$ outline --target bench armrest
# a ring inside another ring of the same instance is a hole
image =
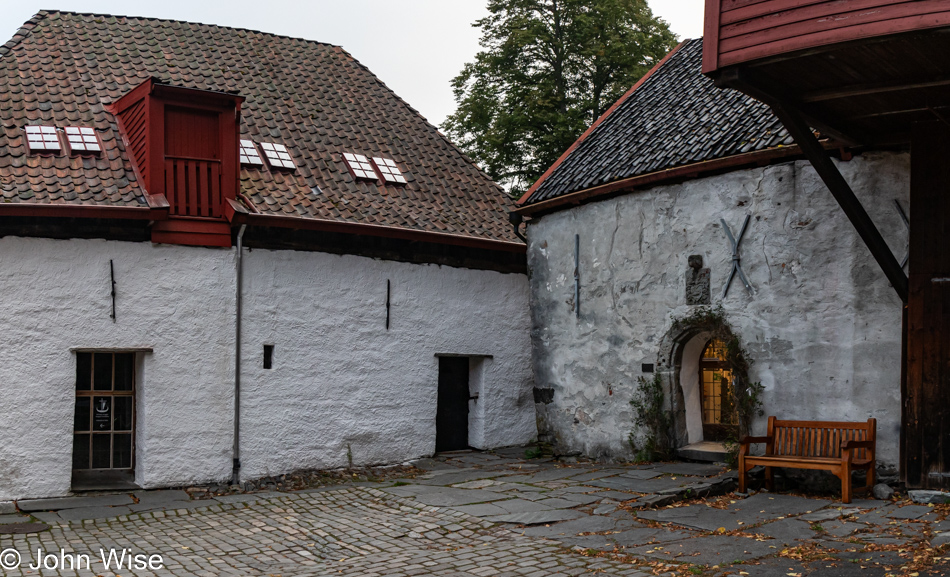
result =
[[[861,448],[872,449],[875,447],[876,442],[872,440],[868,440],[860,441],[851,440],[849,441],[843,441],[841,445],[842,450],[845,451]]]
[[[763,443],[767,443],[771,441],[771,437],[767,436],[745,436],[738,442],[742,445],[756,444]]]
[[[859,441],[851,440],[849,441],[842,441],[841,446],[842,451],[841,456],[842,462],[851,463],[854,456],[854,449],[867,449],[870,458],[873,462],[875,459],[875,440],[867,440]]]
[[[752,436],[743,436],[739,442],[739,455],[743,457],[749,455],[750,445],[752,444],[765,443],[769,443],[773,440],[768,436],[762,436],[758,437]]]

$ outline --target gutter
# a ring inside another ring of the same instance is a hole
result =
[[[631,177],[581,190],[517,208],[514,212],[526,216],[530,216],[548,212],[567,205],[578,205],[591,199],[597,199],[621,192],[628,192],[637,187],[654,186],[668,182],[700,177],[706,174],[746,166],[764,166],[778,160],[794,157],[804,157],[802,150],[796,145],[789,145],[704,161]],[[843,149],[840,142],[826,141],[821,144],[827,151],[841,150],[842,159],[850,159],[848,149]]]
[[[236,295],[235,340],[235,366],[234,389],[234,423],[232,457],[232,472],[231,485],[237,485],[240,481],[240,395],[241,353],[242,286],[243,276],[243,237],[247,226],[242,224],[236,238]]]
[[[143,207],[87,205],[61,203],[53,204],[23,203],[8,203],[0,202],[0,216],[66,218],[91,218],[125,220],[167,220],[169,212],[169,206],[163,195],[145,195],[149,207]]]
[[[408,229],[391,226],[366,224],[310,218],[267,214],[252,214],[242,204],[229,199],[225,206],[225,215],[232,225],[236,224],[265,227],[291,228],[303,230],[393,238],[421,242],[444,244],[505,252],[526,253],[526,245],[519,242],[501,241],[447,233],[441,233]]]

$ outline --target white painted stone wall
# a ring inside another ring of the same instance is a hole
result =
[[[0,293],[3,302],[0,317],[0,388],[4,417],[0,421],[0,500],[65,495],[70,491],[76,360],[70,348],[153,348],[153,352],[140,355],[137,406],[136,481],[143,486],[184,485],[228,477],[231,468],[234,290],[233,251],[98,240],[57,240],[4,237],[0,241]],[[110,259],[114,262],[116,285],[116,323],[111,320]]]
[[[242,445],[243,477],[248,478],[312,467],[346,466],[348,449],[354,464],[397,463],[434,452],[438,359],[440,353],[492,355],[482,361],[475,442],[486,448],[529,442],[536,436],[528,333],[527,280],[525,276],[316,253],[256,250],[245,253]],[[152,348],[137,357],[136,483],[147,488],[222,481],[230,478],[233,426],[235,251],[99,240],[58,240],[5,237],[0,240],[0,331],[5,346],[0,347],[0,500],[67,495],[70,489],[75,370],[74,348]],[[109,260],[115,262],[117,321],[111,319]],[[392,325],[385,331],[385,279],[392,280]],[[263,344],[275,345],[274,369],[261,369]]]
[[[527,278],[523,275],[471,270],[433,265],[418,265],[320,253],[254,250],[246,255],[242,414],[242,472],[249,478],[285,472],[297,468],[326,468],[347,466],[349,455],[355,465],[399,462],[434,453],[438,368],[437,354],[492,355],[474,364],[469,389],[480,385],[480,394],[470,413],[470,443],[480,449],[526,443],[537,436],[532,391]],[[263,344],[275,345],[273,369],[262,369]],[[388,332],[385,327],[386,280],[391,282],[391,323]]]
[[[554,388],[554,402],[539,406],[540,432],[551,434],[561,452],[630,457],[627,437],[633,426],[632,397],[644,363],[665,364],[671,354],[660,343],[675,318],[684,317],[695,308],[684,304],[688,255],[699,254],[711,270],[712,305],[722,302],[726,315],[755,361],[750,376],[764,385],[764,412],[791,419],[860,420],[878,418],[879,464],[897,465],[900,416],[901,303],[856,232],[809,164],[798,162],[734,172],[645,190],[543,216],[529,224],[529,261],[536,387]],[[872,153],[837,164],[900,261],[906,251],[907,233],[893,203],[897,198],[909,212],[909,154]],[[751,298],[736,278],[725,300],[720,296],[731,265],[731,248],[719,220],[723,217],[736,235],[746,214],[753,216],[741,248],[742,267],[757,293]],[[573,312],[574,234],[580,234],[581,318]],[[754,428],[764,433],[764,417]]]

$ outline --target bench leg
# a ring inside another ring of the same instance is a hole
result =
[[[746,487],[747,483],[746,474],[747,473],[746,468],[744,457],[741,453],[739,456],[738,468],[739,468],[738,474],[738,491],[742,493],[746,493]]]
[[[771,492],[774,491],[774,472],[773,467],[765,467],[765,473],[764,471],[766,489]]]
[[[844,466],[841,471],[842,493],[842,503],[847,504],[851,503],[852,499],[851,490],[851,470],[850,466]]]
[[[873,462],[868,468],[866,479],[866,487],[870,492],[873,488],[876,482],[876,471]]]

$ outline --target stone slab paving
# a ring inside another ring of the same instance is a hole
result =
[[[655,470],[662,473],[666,473],[674,475],[689,476],[710,477],[719,475],[724,471],[724,467],[720,465],[705,464],[699,463],[684,463],[675,463],[663,464],[656,467]]]
[[[17,502],[18,509],[23,512],[45,511],[76,508],[107,507],[133,504],[134,502],[131,496],[127,494],[115,494],[113,495],[101,495],[85,497],[73,497],[46,499],[39,499],[21,500]]]
[[[692,483],[694,479],[690,479],[683,477],[660,477],[649,479],[637,479],[621,476],[593,480],[585,483],[586,485],[622,491],[628,491],[646,494],[668,489],[672,489]]]
[[[559,510],[539,511],[515,513],[503,515],[486,517],[486,520],[496,523],[504,523],[520,525],[530,525],[554,523],[575,519],[586,516],[582,512],[566,509],[568,510]]]
[[[775,553],[774,548],[765,540],[761,541],[751,538],[712,535],[695,537],[656,545],[647,545],[634,548],[628,552],[635,555],[641,555],[669,561],[679,561],[702,565],[727,565],[757,559]]]

